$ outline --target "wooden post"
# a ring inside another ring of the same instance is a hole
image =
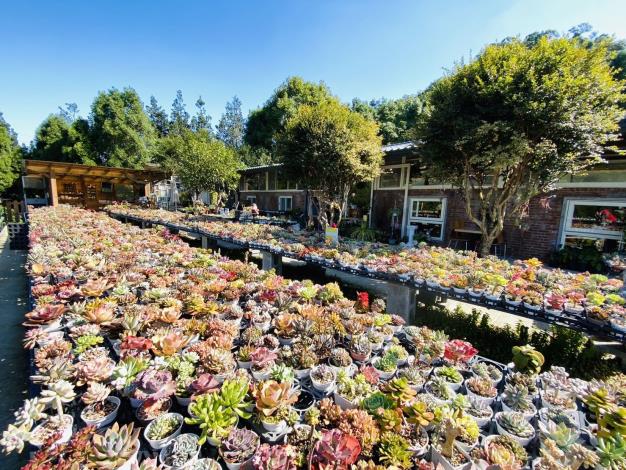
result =
[[[56,177],[52,172],[49,177],[51,205],[53,206],[57,206],[58,204],[58,200],[57,181]]]
[[[83,205],[86,210],[87,208],[88,203],[87,194],[87,189],[84,176],[81,176],[80,180],[81,190],[83,194]]]

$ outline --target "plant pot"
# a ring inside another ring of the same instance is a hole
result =
[[[562,316],[563,310],[561,309],[554,309],[547,306],[546,307],[545,305],[544,310],[547,315],[558,317]]]
[[[251,372],[254,378],[257,382],[263,381],[269,379],[269,378],[271,374],[271,369],[259,371],[254,371],[256,370],[251,369]]]
[[[62,433],[58,440],[53,443],[52,447],[55,447],[60,444],[63,444],[69,441],[72,435],[73,431],[73,426],[74,420],[72,416],[67,414],[62,415],[69,418],[69,424],[64,428]],[[29,441],[33,446],[39,448],[45,443],[43,442],[37,442]],[[32,434],[36,434],[36,431],[46,424],[46,421],[34,428]]]
[[[505,298],[505,303],[507,308],[512,310],[516,310],[521,304],[521,300],[511,300],[507,298]]]
[[[222,457],[222,459],[229,470],[238,470],[243,467],[244,468],[249,468],[251,463],[254,456],[251,456],[250,458],[245,461],[241,463],[232,463]]]
[[[529,437],[521,437],[513,434],[509,432],[500,425],[498,421],[498,417],[502,414],[497,412],[495,415],[495,421],[498,434],[508,436],[514,439],[521,445],[524,447],[528,446],[533,439],[534,439],[536,435],[536,431],[533,430],[533,435]]]
[[[161,416],[174,416],[179,422],[179,424],[175,430],[170,435],[158,440],[153,440],[148,438],[149,430],[153,427],[156,420],[151,421],[144,430],[144,437],[150,446],[154,450],[158,450],[163,448],[172,440],[180,434],[184,420],[183,421],[183,416],[177,413],[170,413]]]
[[[239,368],[244,369],[250,369],[251,367],[252,362],[250,361],[245,361],[237,360],[237,361]]]
[[[141,409],[141,407],[138,407],[135,411],[135,416],[138,421],[142,426],[146,426],[151,422],[158,417],[168,413],[171,408],[172,404],[172,399],[168,397],[168,404],[165,408],[165,411],[159,415],[152,418],[147,419],[143,419],[139,417],[139,412]]]
[[[523,302],[523,305],[524,309],[530,312],[536,313],[540,311],[541,309],[541,305],[537,305],[526,303],[528,302]]]
[[[496,398],[497,394],[493,397],[486,397],[479,395],[474,392],[466,385],[465,387],[468,398],[472,399],[482,404],[486,404],[490,406],[492,405]]]
[[[144,400],[140,399],[132,398],[134,397],[129,397],[130,404],[132,408],[137,408],[142,404]]]
[[[262,424],[264,429],[269,432],[272,433],[279,433],[285,429],[287,425],[286,421],[283,420],[278,423],[269,423],[261,419]]]
[[[294,338],[283,338],[279,336],[278,335],[278,339],[281,346],[289,346],[293,344],[294,340]]]
[[[191,403],[192,399],[191,397],[179,397],[177,394],[176,396],[176,400],[179,406],[180,405],[182,407],[186,407]]]
[[[293,407],[302,417],[315,403],[315,399],[312,393],[306,390],[300,390],[300,395],[298,396],[298,400],[294,403]]]
[[[380,360],[380,358],[376,358],[372,361],[372,365],[380,375],[381,380],[388,380],[392,378],[395,374],[397,372],[397,368],[392,371],[386,372],[387,371],[382,371],[376,367],[376,366]]]
[[[116,469],[119,470],[131,470],[138,460],[137,458],[138,456],[139,448],[126,462]]]
[[[449,460],[438,451],[434,445],[431,446],[431,460],[435,465],[439,465],[445,470],[468,470],[472,468],[472,463],[467,455],[458,445],[458,443],[455,443],[455,446],[458,452],[461,452],[467,458],[467,462],[457,466],[452,465]]]
[[[579,305],[576,305],[566,304],[564,309],[567,314],[575,316],[582,316],[584,312],[584,307]]]
[[[303,379],[309,377],[311,369],[309,368],[305,368],[307,369],[296,369],[294,370],[295,376],[299,379]]]
[[[494,414],[493,409],[490,408],[492,414],[488,417],[477,417],[468,412],[466,413],[469,415],[475,420],[479,428],[484,428],[488,425],[489,425],[492,419]]]
[[[492,303],[496,303],[500,301],[501,295],[499,294],[489,294],[485,293],[484,296],[485,300]]]
[[[335,404],[339,406],[342,410],[354,409],[358,408],[358,404],[356,404],[340,395],[336,390],[333,395],[334,397]]]
[[[186,463],[181,466],[177,467],[167,465],[165,462],[167,447],[167,445],[160,450],[158,458],[159,458],[159,462],[163,465],[164,469],[180,469],[187,468],[190,462],[196,461],[202,447],[197,446],[196,452],[194,456],[189,459]],[[176,438],[183,436],[191,435],[195,437],[196,443],[199,438],[198,436],[192,433],[187,433],[181,434]],[[169,442],[171,442],[175,439],[173,439]]]
[[[114,410],[104,417],[97,420],[90,420],[84,417],[84,412],[86,408],[81,411],[81,418],[83,422],[88,425],[92,425],[97,428],[101,428],[106,426],[115,420],[117,416],[121,402],[119,398],[114,396],[110,396],[105,400],[114,403],[115,406]]]
[[[522,413],[526,419],[530,422],[535,415],[537,411],[535,406],[533,403],[533,410],[529,411],[522,412]],[[501,401],[502,409],[505,412],[509,412],[516,411],[518,410],[514,410],[507,405],[506,404],[503,399]]]
[[[477,291],[469,288],[468,293],[471,299],[476,300],[480,300],[483,295],[484,291],[480,290]]]
[[[452,289],[455,295],[460,296],[464,296],[468,292],[467,288],[462,288],[454,287],[453,285]]]

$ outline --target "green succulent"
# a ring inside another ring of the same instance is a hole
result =
[[[177,429],[181,422],[177,416],[172,414],[167,414],[157,417],[149,426],[146,433],[147,438],[151,440],[160,440],[172,434]]]
[[[599,438],[596,452],[599,458],[602,468],[609,470],[623,470],[626,466],[626,443],[622,436],[614,436],[616,437]]]
[[[91,348],[98,345],[103,343],[104,339],[102,336],[94,335],[88,334],[90,335],[85,335],[81,336],[76,339],[76,345],[74,349],[75,354],[79,355]]]
[[[375,368],[381,371],[386,372],[394,372],[397,368],[397,364],[398,356],[393,352],[387,352],[379,359],[377,363],[375,363]]]
[[[538,351],[533,347],[529,345],[523,346],[515,346],[512,348],[513,358],[513,362],[517,371],[528,374],[533,375],[539,374],[545,361],[543,354]]]
[[[463,382],[463,376],[458,370],[453,367],[449,366],[443,366],[436,369],[436,375],[446,380],[446,382],[456,384]]]
[[[388,396],[383,393],[379,392],[375,392],[361,401],[361,407],[370,414],[374,414],[379,408],[388,409],[392,409],[395,405],[394,400]]]
[[[411,452],[409,442],[399,434],[388,432],[382,435],[379,447],[380,461],[384,463],[388,466],[395,466],[404,469],[412,468],[413,465],[411,459],[413,452]]]
[[[246,400],[249,389],[249,382],[245,379],[238,379],[236,380],[225,380],[222,385],[219,395],[221,405],[227,409],[232,410],[237,415],[244,419],[249,419],[252,414],[245,410],[253,403]]]
[[[198,442],[200,446],[206,442],[207,437],[218,439],[226,437],[237,422],[237,415],[234,410],[225,406],[218,394],[212,393],[200,396],[190,404],[190,414],[193,416],[185,419],[186,424],[195,425],[200,426],[201,434]]]
[[[111,428],[107,429],[103,435],[95,434],[93,436],[89,458],[96,468],[106,470],[113,470],[118,468],[134,456],[139,447],[139,429],[134,429],[134,422],[121,426],[116,421]]]

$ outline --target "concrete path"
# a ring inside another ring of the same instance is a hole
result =
[[[28,308],[27,280],[24,271],[24,265],[26,258],[26,251],[10,250],[6,227],[0,234],[0,368],[0,432],[4,431],[9,423],[13,422],[13,414],[27,396],[27,355],[22,346],[24,331],[21,323]],[[15,469],[24,464],[24,457],[14,454],[7,456],[0,454],[0,469]]]

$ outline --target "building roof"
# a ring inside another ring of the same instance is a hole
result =
[[[134,183],[141,184],[152,183],[163,179],[167,177],[167,173],[162,169],[152,166],[143,170],[113,167],[95,166],[80,164],[34,160],[23,160],[23,174],[27,176],[41,176],[61,178],[68,177],[72,177],[90,179],[100,179],[116,183]]]
[[[417,147],[415,143],[411,141],[404,142],[387,144],[382,147],[383,152],[387,153],[405,150],[413,149]]]
[[[249,172],[252,172],[270,169],[273,168],[280,167],[284,164],[280,163],[274,163],[272,164],[263,165],[245,168],[241,170],[239,171],[243,173]]]

